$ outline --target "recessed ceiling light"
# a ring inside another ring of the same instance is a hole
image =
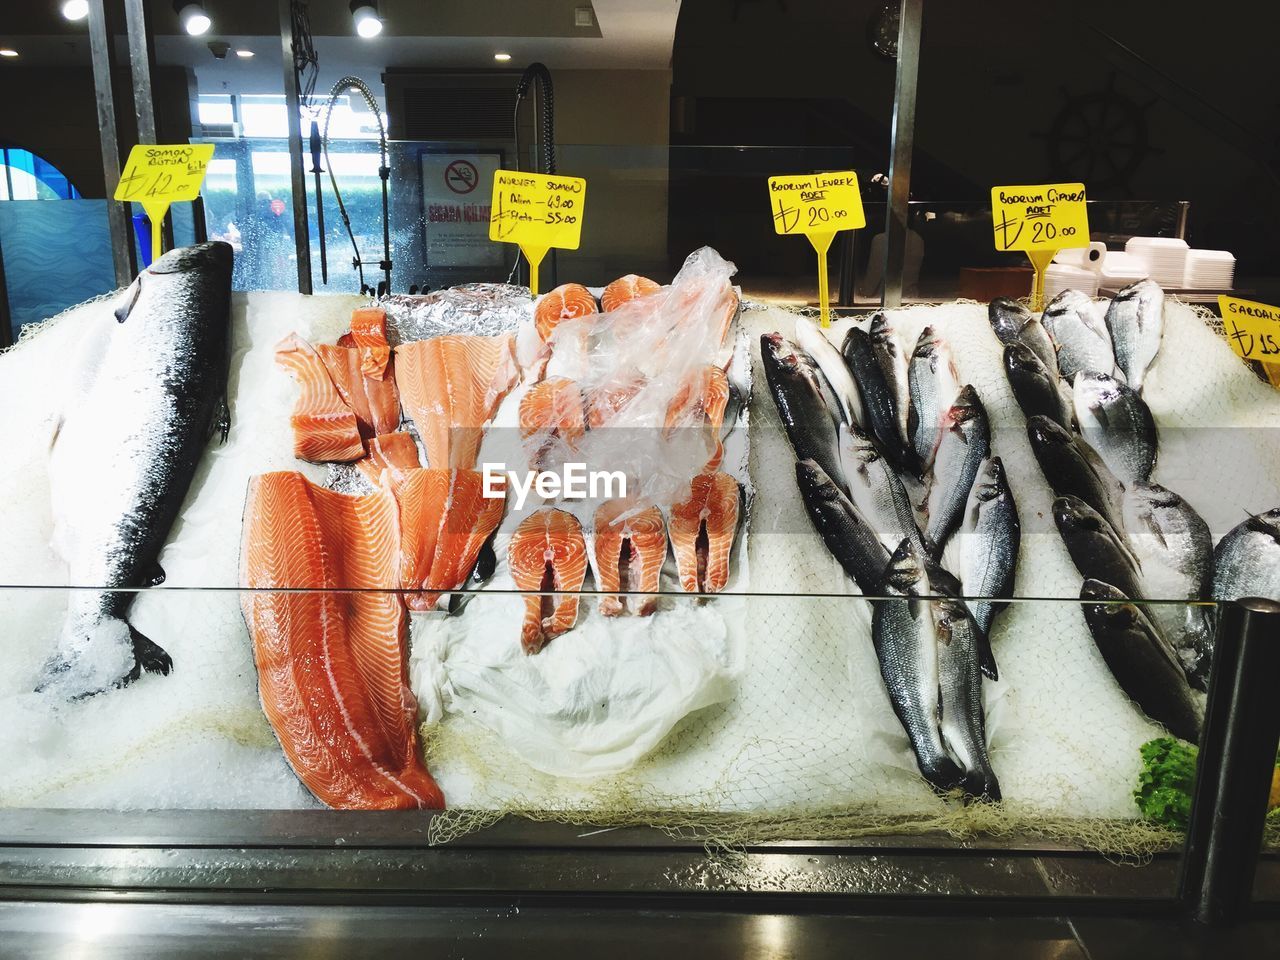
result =
[[[89,11],[89,5],[87,0],[65,0],[61,6],[61,12],[65,19],[72,21],[77,21],[87,18]]]
[[[0,48],[0,57],[13,58],[19,55],[17,51],[11,48]]]
[[[503,52],[499,52],[494,54],[494,58],[496,61],[505,62],[511,60],[511,54]]]
[[[246,49],[237,49],[236,52],[237,57],[246,59],[254,57],[254,51]]]

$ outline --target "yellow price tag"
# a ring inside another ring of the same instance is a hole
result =
[[[1055,184],[1000,186],[992,188],[991,197],[995,248],[1000,251],[1024,251],[1035,269],[1035,281],[1032,293],[1032,310],[1043,309],[1044,275],[1048,265],[1060,249],[1088,246],[1090,240],[1084,183]]]
[[[534,295],[538,293],[538,267],[549,248],[577,250],[580,242],[587,182],[582,178],[519,172],[498,169],[494,174],[489,235],[490,240],[518,244],[530,264],[530,287]]]
[[[198,195],[214,150],[214,144],[151,145],[139,144],[132,148],[114,195],[115,200],[141,203],[150,220],[152,228],[152,262],[162,254],[161,224],[170,204],[175,201],[191,201]]]
[[[852,171],[837,171],[807,175],[769,177],[768,184],[775,233],[782,235],[802,234],[808,237],[818,256],[820,323],[824,328],[830,325],[827,253],[836,233],[845,230],[860,229],[866,225],[856,173]]]
[[[1232,350],[1243,359],[1259,361],[1269,366],[1280,365],[1280,308],[1257,302],[1226,296],[1219,296],[1218,300],[1226,338]]]

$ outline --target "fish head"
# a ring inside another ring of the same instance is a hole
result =
[[[1073,401],[1089,409],[1096,409],[1113,404],[1124,396],[1126,391],[1132,392],[1129,388],[1115,377],[1105,373],[1084,370],[1077,372],[1072,383]]]
[[[1042,415],[1035,415],[1027,419],[1027,427],[1028,437],[1034,449],[1038,451],[1060,448],[1075,448],[1075,441],[1071,434],[1049,417]]]
[[[1074,496],[1067,495],[1055,499],[1052,505],[1054,519],[1064,539],[1070,539],[1077,535],[1104,533],[1108,532],[1109,524],[1091,507],[1082,500]]]
[[[132,317],[144,313],[166,323],[171,322],[174,301],[199,301],[188,305],[194,308],[184,312],[190,316],[225,317],[225,308],[216,301],[227,301],[230,291],[234,253],[230,245],[220,240],[174,249],[163,255],[138,275],[117,304],[114,312],[117,322],[124,324]],[[154,301],[157,309],[148,311],[143,309]]]
[[[881,459],[882,455],[871,438],[857,425],[842,422],[838,428],[839,445],[842,451],[850,455],[851,461],[866,466],[872,464]]]
[[[992,456],[983,460],[975,477],[974,486],[975,495],[979,502],[984,503],[998,498],[1008,490],[1006,475],[1000,458]]]
[[[887,590],[903,594],[919,594],[925,579],[925,558],[909,537],[903,539],[893,553],[885,573],[885,586]]]
[[[835,502],[844,494],[821,466],[811,459],[797,460],[795,468],[798,486],[807,497],[819,502]]]
[[[936,642],[948,647],[952,642],[955,631],[961,625],[971,616],[965,602],[952,598],[943,598],[932,602]]]
[[[1163,300],[1164,292],[1157,282],[1149,278],[1144,278],[1119,290],[1112,302],[1126,305],[1131,304],[1137,307],[1142,307]]]
[[[206,272],[218,275],[224,274],[229,278],[233,262],[233,249],[228,243],[220,241],[213,241],[171,250],[152,263],[145,273],[155,276],[190,273],[195,271]]]
[[[1254,515],[1245,523],[1250,530],[1270,537],[1280,543],[1280,508],[1274,508],[1265,512]]]
[[[989,303],[988,317],[990,324],[1000,340],[1005,343],[1014,341],[1027,321],[1033,317],[1030,311],[1020,302],[1004,297],[997,297]]]
[[[985,420],[985,410],[975,388],[970,384],[966,384],[961,389],[956,399],[948,410],[945,418],[947,428],[967,432],[975,426],[981,420]]]
[[[873,343],[892,342],[893,331],[884,311],[876,311],[872,316],[868,328],[868,332]]]
[[[1112,585],[1099,580],[1090,578],[1083,581],[1081,589],[1080,599],[1097,603],[1125,603],[1130,599],[1121,591]]]
[[[1053,298],[1046,306],[1043,314],[1046,319],[1055,319],[1069,314],[1093,309],[1093,301],[1089,296],[1081,291],[1073,289],[1066,289]]]
[[[1024,343],[1014,340],[1005,345],[1003,359],[1006,373],[1012,376],[1021,375],[1049,378],[1050,374],[1044,364],[1036,353]]]

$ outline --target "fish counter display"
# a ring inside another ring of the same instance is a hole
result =
[[[1009,302],[906,308],[821,328],[781,309],[737,302],[730,265],[709,249],[694,254],[668,287],[630,276],[595,292],[571,283],[538,298],[495,284],[368,304],[355,298],[227,293],[218,245],[168,255],[122,294],[68,311],[0,357],[1,432],[13,455],[0,477],[6,516],[0,599],[9,629],[0,674],[0,737],[13,774],[0,789],[3,806],[256,807],[579,809],[609,815],[666,809],[803,815],[838,810],[925,817],[976,799],[997,802],[1013,817],[1132,817],[1139,745],[1162,732],[1196,736],[1213,623],[1202,607],[1143,603],[1280,592],[1280,446],[1270,441],[1280,403],[1191,309],[1144,285],[1109,304],[1062,295],[1040,318]],[[561,474],[568,463],[634,480],[633,489],[578,500],[522,486],[527,469]],[[180,325],[149,324],[170,296],[182,307]],[[486,497],[489,463],[514,468]],[[72,583],[111,591],[38,589]]]

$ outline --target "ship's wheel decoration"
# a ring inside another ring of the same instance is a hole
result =
[[[1131,180],[1148,156],[1164,152],[1150,145],[1147,112],[1157,101],[1139,103],[1116,88],[1116,78],[1113,73],[1100,91],[1073,95],[1064,89],[1065,103],[1054,118],[1048,132],[1038,135],[1046,139],[1052,176],[1059,182],[1085,182],[1092,194],[1109,190],[1129,188]]]

